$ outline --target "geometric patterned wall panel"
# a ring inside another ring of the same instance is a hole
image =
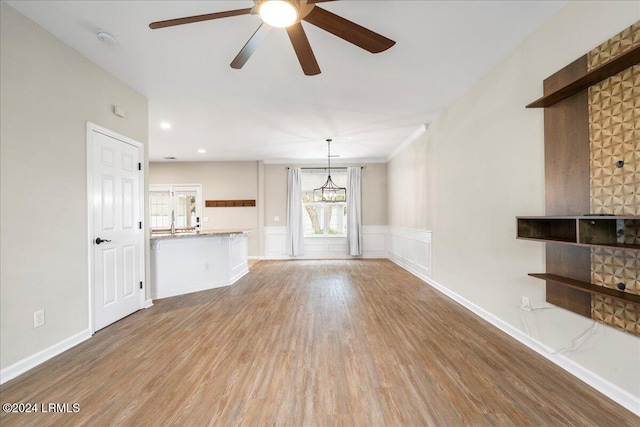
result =
[[[636,65],[589,88],[590,180],[590,199],[591,213],[623,215],[640,215],[640,170],[640,85],[633,82],[640,82],[640,66]],[[615,166],[618,161],[625,162],[622,167]]]
[[[640,252],[636,251],[603,249],[599,248],[591,250],[591,282],[613,289],[617,289],[617,284],[621,282],[625,284],[627,293],[640,294],[640,278],[638,274],[640,270]],[[592,295],[592,318],[635,334],[640,335],[640,311],[637,304],[628,303],[618,300],[597,295]]]
[[[589,88],[590,185],[590,211],[594,214],[640,215],[640,66],[633,66]],[[616,289],[618,283],[623,282],[628,293],[640,294],[640,252],[636,251],[595,248],[591,250],[591,280],[593,284]],[[640,335],[640,306],[593,294],[591,308],[592,318],[636,335]],[[590,52],[587,59],[589,70],[611,60],[640,43],[640,23],[636,23]],[[635,221],[625,231],[625,242],[640,244],[640,225]],[[621,166],[616,163],[620,161],[625,163]]]
[[[629,50],[640,43],[640,22],[637,22],[592,50],[588,53],[587,64],[588,71],[590,71],[596,67],[606,63]]]

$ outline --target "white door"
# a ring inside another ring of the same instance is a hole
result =
[[[142,219],[140,153],[140,148],[90,128],[89,133],[92,155],[93,218],[92,225],[93,266],[93,308],[94,332],[142,308],[141,288],[142,266]]]

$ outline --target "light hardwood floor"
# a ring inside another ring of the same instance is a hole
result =
[[[354,261],[262,261],[234,286],[156,301],[155,305],[98,332],[93,338],[0,387],[1,402],[79,403],[80,413],[0,414],[2,426],[46,425],[255,426],[279,425],[304,426],[428,426],[532,426],[639,426],[640,419],[390,262],[385,260]]]

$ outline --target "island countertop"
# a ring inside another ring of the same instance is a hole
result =
[[[234,229],[212,229],[208,230],[202,230],[195,232],[178,232],[174,234],[168,233],[152,233],[150,237],[151,240],[160,240],[180,238],[197,237],[202,237],[218,235],[245,234],[252,232],[254,230]]]

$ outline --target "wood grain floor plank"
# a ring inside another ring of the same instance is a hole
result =
[[[155,301],[155,305],[102,330],[91,339],[0,387],[1,402],[64,402],[80,404],[80,413],[0,414],[2,426],[171,426],[536,426],[640,426],[640,419],[387,260],[334,261],[260,261],[234,286]]]

